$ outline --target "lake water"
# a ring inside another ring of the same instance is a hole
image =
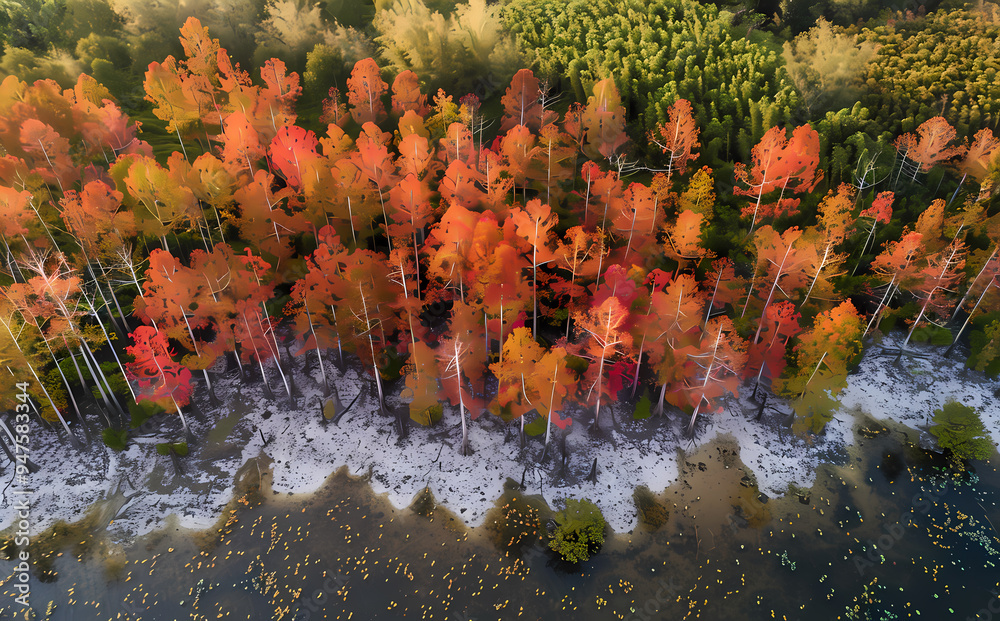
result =
[[[509,516],[504,526],[469,529],[427,497],[399,510],[372,493],[365,482],[340,471],[315,495],[275,495],[253,467],[245,469],[243,493],[213,531],[195,534],[171,528],[142,538],[125,550],[111,543],[99,532],[66,532],[56,552],[35,567],[30,598],[36,619],[240,619],[284,620],[327,619],[693,619],[953,619],[1000,618],[1000,523],[998,459],[973,463],[968,471],[956,474],[941,457],[914,447],[905,428],[888,429],[870,421],[859,433],[853,451],[820,468],[814,488],[776,500],[761,496],[743,469],[736,446],[719,440],[684,456],[683,478],[659,496],[670,512],[665,525],[654,531],[645,526],[609,537],[600,553],[576,568],[556,561],[530,532],[545,527],[545,515],[531,512],[538,504],[511,484],[496,514]],[[24,618],[9,579],[4,582],[1,619]],[[0,561],[5,578],[13,570],[13,562]]]

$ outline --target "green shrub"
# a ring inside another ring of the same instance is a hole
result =
[[[108,428],[103,430],[102,435],[102,439],[105,445],[116,451],[123,451],[127,447],[128,437],[128,430],[122,430],[118,431]]]
[[[667,120],[667,108],[679,98],[690,100],[701,129],[702,152],[706,160],[748,158],[752,147],[770,126],[787,124],[791,111],[799,106],[799,96],[785,70],[780,45],[769,34],[758,32],[749,37],[732,26],[734,14],[719,9],[715,4],[686,0],[512,0],[504,6],[503,16],[508,29],[514,34],[525,58],[537,58],[537,75],[559,89],[574,92],[577,101],[585,101],[595,81],[613,76],[630,117],[636,120],[642,136]]]
[[[481,0],[471,0],[467,3],[429,2],[422,0],[398,0],[392,3],[382,3],[387,9],[378,12],[372,23],[380,53],[379,66],[397,74],[405,70],[413,70],[424,86],[424,92],[433,94],[441,86],[457,98],[467,92],[475,93],[482,99],[506,88],[514,74],[525,64],[511,35],[505,31],[499,5]]]
[[[914,342],[921,342],[919,343],[929,342],[934,345],[943,346],[950,345],[953,339],[950,330],[933,324],[928,324],[914,329],[911,339]]]
[[[967,366],[976,370],[984,372],[988,377],[995,378],[1000,374],[1000,313],[993,313],[975,318],[972,323],[973,329],[969,332],[970,354],[967,361]]]
[[[303,75],[305,91],[312,96],[321,98],[326,95],[329,87],[335,84],[340,85],[344,84],[345,76],[345,65],[340,49],[319,42],[307,55],[305,70]]]
[[[604,541],[606,522],[598,507],[592,502],[586,499],[567,499],[565,509],[556,514],[555,519],[558,525],[549,543],[549,547],[558,553],[566,562],[577,563],[587,560],[600,549]]]
[[[162,412],[163,408],[148,400],[144,400],[137,403],[130,400],[128,406],[130,417],[130,426],[134,429],[139,427],[144,424],[147,420],[156,414]]]
[[[173,453],[181,457],[188,455],[188,446],[186,442],[180,442],[174,443],[166,442],[156,444],[156,450],[158,454],[165,456]]]
[[[1000,49],[995,43],[1000,33],[1000,15],[995,5],[986,2],[983,9],[938,11],[919,19],[895,19],[894,24],[861,30],[859,41],[876,45],[876,56],[866,65],[866,82],[870,85],[861,96],[862,105],[873,112],[881,126],[895,134],[913,130],[926,120],[941,115],[956,128],[959,136],[971,136],[981,128],[996,124],[996,102],[1000,94],[1000,82],[997,78],[997,63],[1000,58]],[[941,103],[947,96],[947,106]]]
[[[941,448],[950,450],[957,459],[986,459],[990,457],[995,448],[987,433],[976,409],[955,401],[948,401],[942,408],[934,411],[934,423],[929,432],[936,437]]]

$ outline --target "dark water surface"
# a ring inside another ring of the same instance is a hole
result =
[[[853,619],[1000,619],[1000,523],[998,459],[972,463],[969,472],[957,473],[944,459],[911,446],[905,429],[890,430],[870,423],[842,464],[821,467],[814,487],[776,500],[761,496],[742,467],[735,444],[719,441],[685,455],[682,480],[659,496],[670,510],[666,524],[654,532],[645,527],[610,537],[599,554],[576,568],[555,561],[537,538],[519,532],[545,527],[546,515],[533,513],[513,486],[498,503],[511,520],[502,531],[488,526],[471,530],[427,497],[412,508],[397,509],[341,470],[318,493],[306,496],[276,495],[250,472],[239,500],[211,533],[191,533],[174,529],[152,534],[124,550],[91,533],[64,540],[58,553],[34,569],[30,599],[37,619],[242,619],[451,619],[775,619],[798,620]],[[0,618],[25,618],[7,577]],[[3,578],[10,575],[14,563],[0,560]]]

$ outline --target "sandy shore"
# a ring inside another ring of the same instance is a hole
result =
[[[589,497],[601,507],[610,525],[617,531],[631,531],[637,520],[631,493],[638,484],[659,492],[677,480],[679,455],[718,438],[729,437],[739,444],[742,461],[752,470],[762,492],[772,496],[786,493],[789,483],[808,488],[819,463],[844,460],[858,412],[925,430],[932,411],[951,397],[978,408],[995,442],[1000,442],[1000,384],[964,368],[963,360],[940,358],[943,348],[915,347],[916,356],[906,357],[898,365],[876,345],[869,349],[841,396],[842,407],[823,435],[807,441],[796,437],[782,424],[786,417],[771,410],[755,422],[757,406],[745,398],[729,402],[724,412],[705,419],[693,440],[683,435],[684,422],[675,417],[634,421],[625,403],[613,406],[616,425],[602,415],[602,438],[587,432],[587,423],[575,420],[566,439],[567,459],[563,467],[560,445],[554,444],[546,461],[540,465],[541,439],[531,437],[523,449],[512,424],[506,431],[500,421],[485,415],[469,426],[474,456],[460,456],[461,430],[457,412],[447,407],[442,421],[432,429],[411,424],[407,438],[400,440],[393,419],[377,413],[369,382],[350,369],[335,382],[344,404],[360,396],[336,426],[320,417],[319,372],[313,355],[296,358],[296,382],[302,394],[295,409],[285,397],[265,400],[259,385],[243,386],[234,376],[217,380],[216,393],[228,405],[212,409],[203,390],[195,391],[199,412],[187,415],[198,442],[176,471],[171,459],[155,453],[155,443],[181,438],[179,420],[163,415],[132,438],[126,452],[111,451],[97,439],[86,451],[75,450],[47,429],[32,425],[31,457],[42,469],[30,477],[32,532],[42,531],[57,520],[74,521],[95,505],[103,510],[112,539],[124,542],[164,526],[170,514],[182,528],[201,529],[211,526],[232,496],[234,472],[262,454],[273,460],[273,490],[283,494],[312,493],[342,464],[356,474],[370,473],[375,493],[385,493],[396,506],[406,506],[427,485],[439,501],[470,525],[480,524],[508,478],[523,480],[529,493],[541,493],[552,505],[567,497]],[[3,490],[0,530],[13,525],[12,467],[6,462],[0,471]],[[923,430],[920,442],[931,447],[933,438]],[[596,457],[597,481],[587,480]],[[770,404],[787,413],[785,405],[771,399]]]

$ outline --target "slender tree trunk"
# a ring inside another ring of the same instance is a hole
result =
[[[105,419],[108,428],[115,428],[108,414],[114,409],[109,400],[102,384],[98,378],[97,373],[91,364],[88,358],[81,347],[81,354],[98,390],[101,399],[104,403],[107,409],[105,415]]]
[[[896,275],[894,275],[889,284],[881,302],[867,325],[865,330],[862,336],[864,337],[871,328],[872,326],[876,324],[876,320],[880,317],[882,310],[886,307],[895,291],[894,284]]]
[[[714,369],[719,345],[721,341],[721,335],[723,331],[722,327],[720,326],[716,342],[713,349],[712,360],[706,372],[698,402],[695,407],[688,426],[687,431],[689,435],[693,434],[694,429],[701,403],[705,400],[704,391],[712,377],[711,374]]]
[[[856,262],[851,274],[853,276],[856,272],[860,264],[863,259],[864,253],[866,250],[869,242],[873,239],[877,221],[873,221],[871,228],[859,255],[857,262]]]
[[[178,140],[183,154],[186,161],[189,161],[188,155],[182,139],[179,132],[179,128],[175,123],[175,129]]]
[[[558,367],[558,360],[554,368],[549,405],[549,410],[546,423],[546,429],[543,454],[548,447],[550,439],[551,427],[553,413],[554,399],[554,394],[556,386]]]
[[[782,275],[784,275],[783,270],[784,264],[787,259],[788,255],[792,248],[790,243],[776,273],[774,282],[773,282],[763,309],[761,314],[761,318],[758,322],[758,327],[753,340],[750,342],[756,343],[759,337],[763,322],[764,317],[773,297],[773,294]]]
[[[96,372],[95,379],[99,382],[103,382],[114,409],[123,417],[125,416],[125,410],[119,401],[113,390],[107,377],[100,365],[93,351],[85,340],[81,338],[82,347],[81,354],[85,353],[93,363]],[[116,360],[118,360],[117,355],[109,339],[102,323],[98,321],[107,340],[108,344],[108,349],[111,350]],[[122,367],[122,372],[124,376],[124,370]],[[120,361],[118,366],[121,368]]]
[[[808,388],[808,386],[814,378],[820,367],[823,363],[828,352],[827,350],[821,357],[809,378],[803,388],[803,389],[798,398],[800,400],[803,398]]]
[[[336,309],[332,304],[330,307],[333,319],[334,319],[335,332],[337,337],[337,348],[339,357],[340,365],[339,367],[342,374],[345,373],[346,365],[343,353],[341,339],[337,322]]]
[[[713,289],[713,293],[709,303],[707,307],[706,315],[705,319],[703,323],[703,329],[706,327],[711,315],[712,308],[714,307],[714,301],[716,297],[718,288],[721,282],[722,271],[720,268],[717,280]]]
[[[216,395],[213,384],[210,378],[208,370],[203,368],[202,370],[208,392],[209,392],[210,402],[213,406],[217,406],[221,403]]]
[[[251,343],[262,374],[262,378],[266,392],[273,394],[269,387],[268,382],[260,353],[252,336],[252,331],[244,311],[243,315],[244,321],[247,328],[247,332]]]
[[[667,384],[665,383],[661,385],[660,393],[658,399],[658,403],[655,411],[658,416],[662,417],[664,414],[665,392],[666,392]]]
[[[811,293],[825,265],[831,246],[829,242],[825,249],[823,257],[808,291],[802,302],[799,304],[800,308],[804,305],[811,295]]]
[[[995,285],[997,281],[994,279],[990,284],[985,287],[982,293],[979,297],[975,305],[968,315],[966,319],[952,343],[945,352],[944,357],[947,358],[955,347],[979,306],[985,296],[991,287]]]
[[[599,415],[601,403],[603,386],[603,368],[605,361],[603,354],[599,366],[597,385],[597,395],[595,407],[595,414],[593,424],[593,428],[595,431],[599,429]]]
[[[461,359],[459,342],[456,338],[454,345],[454,358],[456,369],[456,381],[458,382],[459,408],[461,417],[462,437],[461,454],[467,457],[470,453],[470,449],[468,437],[468,430],[466,422],[464,400],[462,390],[462,374],[460,364]]]
[[[633,385],[631,395],[634,399],[638,385],[645,340],[645,332],[641,341],[636,363],[636,367],[633,379]]]
[[[78,449],[82,446],[79,440],[71,430],[59,409],[38,376],[31,362],[24,353],[9,326],[5,321],[0,320],[10,335],[13,343],[24,358],[26,365],[31,372],[36,382],[48,401],[52,409],[66,433],[73,447]]]
[[[313,322],[311,320],[311,314],[307,306],[306,308],[307,318],[309,322],[310,332],[312,333],[315,343],[319,366],[323,380],[324,388],[325,392],[329,390],[329,385],[324,366],[319,344],[319,341],[316,335]]]
[[[953,202],[961,188],[967,176],[967,173],[965,173],[960,181],[960,182],[946,206],[946,209]]]
[[[975,279],[971,282],[962,298],[956,305],[956,307],[949,321],[953,322],[964,305],[968,297],[971,290],[975,285],[997,253],[1000,248],[1000,243],[994,247],[994,249],[990,256],[976,275]],[[986,285],[988,290],[990,285]]]
[[[270,320],[266,308],[261,301],[262,310],[264,311],[264,318],[267,318],[269,327],[265,330],[259,315],[258,322],[265,336],[265,341],[269,331],[271,335],[271,340],[274,344],[274,357],[276,362],[276,366],[280,375],[288,397],[292,399],[292,393],[289,381],[282,367],[282,363],[280,355],[280,350],[273,327],[270,327]],[[268,341],[268,346],[270,350],[270,341]]]
[[[911,326],[906,338],[900,348],[896,359],[897,363],[901,358],[904,352],[905,348],[926,311],[928,305],[938,287],[934,287],[928,294],[924,301],[919,314]],[[951,264],[954,257],[957,251],[953,245],[951,256],[945,262],[941,272],[938,278],[938,282],[943,278]]]
[[[77,403],[71,387],[60,366],[58,361],[47,340],[43,337],[42,339],[45,343],[47,348],[66,389],[69,398],[74,410],[77,414],[82,428],[88,444],[91,442],[90,432],[87,426],[81,409]]]
[[[532,334],[533,338],[538,339],[537,324],[538,311],[537,294],[537,234],[539,222],[539,218],[536,217],[534,238],[532,262],[533,274],[533,317]]]
[[[378,393],[379,405],[380,410],[384,410],[384,394],[379,371],[377,365],[373,338],[371,335],[372,328],[370,318],[367,312],[367,304],[360,281],[359,288],[363,305],[364,314],[372,358],[373,369]]]
[[[741,314],[741,319],[745,314],[749,305],[749,302],[752,297],[755,284],[756,275],[757,271],[757,267],[755,265],[755,270],[752,276],[751,280],[750,287],[747,294],[747,299],[745,303],[744,308]],[[706,317],[706,324],[707,326],[708,317]],[[713,304],[714,302],[714,293],[713,295]],[[710,307],[709,312],[710,314],[711,309]],[[721,279],[721,273],[720,276]]]

